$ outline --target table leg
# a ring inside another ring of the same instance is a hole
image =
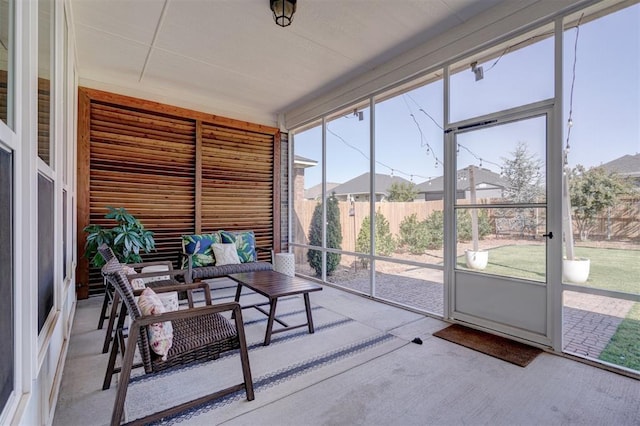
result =
[[[234,301],[238,303],[239,303],[242,287],[242,283],[238,283],[235,295]],[[233,312],[231,318],[234,319],[235,319],[235,312]]]
[[[310,303],[309,293],[304,293],[304,297],[306,312],[309,331],[310,335],[314,333],[314,327],[312,317],[312,313]]]
[[[268,346],[270,344],[272,332],[273,325],[275,317],[277,301],[277,297],[270,300],[270,310],[268,320],[265,337],[264,346]]]

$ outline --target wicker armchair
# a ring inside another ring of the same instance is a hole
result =
[[[153,261],[126,265],[141,272],[134,277],[147,281],[146,286],[155,289],[160,287],[180,285],[180,283],[176,278],[181,275],[183,276],[182,280],[188,282],[187,271],[179,270],[173,270],[173,264],[169,261]],[[120,300],[118,295],[109,281],[105,279],[105,295],[98,325],[98,329],[102,328],[105,319],[108,319],[103,345],[102,353],[108,353],[111,342],[115,337],[114,329],[118,316],[118,307]],[[106,262],[117,258],[110,247],[103,245],[98,250]],[[160,272],[144,272],[149,268],[153,268],[159,266],[164,266],[164,271]],[[110,311],[108,316],[109,304],[111,304]],[[108,386],[102,388],[107,390]],[[124,321],[124,316],[121,321]]]
[[[221,352],[239,349],[243,375],[243,382],[216,392],[135,420],[133,424],[145,424],[180,412],[244,388],[248,401],[255,399],[240,305],[234,302],[215,305],[210,305],[210,295],[207,284],[179,285],[182,291],[193,287],[205,288],[207,306],[186,309],[155,315],[142,316],[134,298],[134,292],[123,270],[123,266],[115,259],[111,259],[102,269],[103,274],[123,300],[132,322],[124,351],[120,378],[111,421],[112,425],[120,424],[133,363],[136,346],[138,347],[145,373],[150,374],[208,359],[217,359]],[[151,351],[147,330],[152,323],[171,321],[173,328],[173,342],[165,360]],[[219,313],[230,311],[235,319],[235,326]],[[157,291],[175,291],[175,288],[167,287]]]
[[[128,313],[126,305],[114,288],[114,287],[106,277],[107,285],[113,290],[113,307],[121,304],[119,312],[116,315],[116,309],[113,309],[112,318],[117,318],[117,323],[110,321],[108,329],[104,341],[103,352],[108,351],[111,341],[113,342],[104,377],[102,390],[106,390],[110,388],[112,380],[114,374],[120,372],[120,368],[116,366],[116,360],[121,348],[125,348],[125,323]],[[186,285],[177,281],[173,278],[165,279],[165,278],[186,273],[186,271],[172,270],[172,269],[150,273],[144,273],[145,267],[142,268],[143,273],[126,276],[130,284],[132,279],[136,278],[147,279],[162,279],[145,283],[145,288],[151,288],[157,293],[162,293],[179,292],[180,295],[186,292],[190,309],[194,307],[192,292],[194,290],[201,290],[205,291],[205,300],[206,304],[211,304],[209,284],[203,283],[199,285]],[[143,290],[134,290],[134,296],[139,296]],[[148,262],[143,264],[133,264],[133,266],[149,265]],[[162,264],[162,262],[152,262],[153,265]],[[132,263],[126,265],[132,267]],[[133,367],[139,367],[142,365],[137,365]],[[107,246],[106,250],[110,250]]]

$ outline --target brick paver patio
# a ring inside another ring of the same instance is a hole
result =
[[[606,297],[566,291],[564,295],[563,322],[563,333],[564,351],[577,355],[597,359],[615,333],[618,327],[633,306],[634,302]],[[432,270],[404,265],[406,270],[395,274],[376,273],[376,297],[388,300],[438,315],[443,315],[442,271]],[[368,270],[361,270],[356,273],[352,270],[345,270],[328,278],[330,282],[359,292],[369,293]],[[301,272],[313,275],[310,270]]]
[[[564,294],[563,324],[564,350],[568,352],[597,359],[615,333],[618,327],[635,302],[605,297],[567,291]]]

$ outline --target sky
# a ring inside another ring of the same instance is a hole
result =
[[[581,25],[579,31],[572,109],[572,125],[570,140],[569,165],[596,166],[628,154],[640,154],[640,3],[612,14]],[[443,145],[443,84],[440,80],[376,105],[376,172],[398,176],[417,183],[442,175]],[[484,70],[484,78],[477,82],[470,68],[451,76],[451,122],[463,120],[553,97],[553,39],[549,38],[522,49],[506,52],[502,57],[479,64]],[[458,170],[471,164],[499,171],[504,158],[510,158],[518,143],[525,143],[529,152],[540,158],[545,158],[545,122],[540,118],[458,134]],[[351,113],[328,122],[327,145],[327,181],[341,183],[369,171],[369,124],[370,110],[363,110],[363,121]],[[305,170],[305,188],[321,183],[321,128],[316,127],[295,135],[295,154],[318,161],[318,165]],[[574,48],[577,29],[564,31],[564,136],[561,144],[565,145],[570,93],[573,74]]]

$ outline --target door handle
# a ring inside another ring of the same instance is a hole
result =
[[[545,237],[548,237],[549,239],[553,239],[553,232],[548,232],[550,233],[546,233],[541,236]]]

